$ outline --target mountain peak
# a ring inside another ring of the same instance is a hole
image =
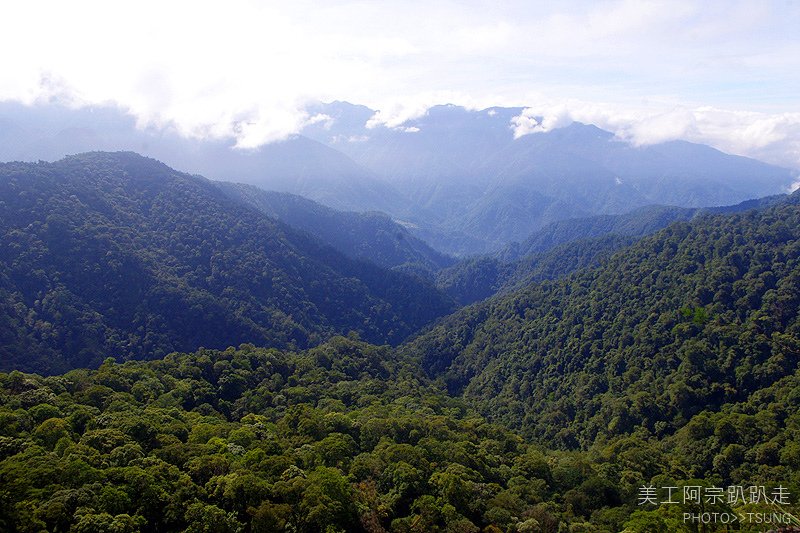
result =
[[[163,178],[179,173],[160,161],[132,151],[91,151],[67,156],[54,163],[54,167],[65,168],[80,168],[90,171],[102,169],[110,170],[112,169],[122,171],[128,178],[139,179],[146,179]]]

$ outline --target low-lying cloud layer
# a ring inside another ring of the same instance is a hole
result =
[[[726,152],[753,157],[787,167],[800,168],[800,112],[790,113],[766,113],[720,109],[707,106],[694,108],[678,107],[663,111],[655,111],[573,101],[569,102],[529,107],[512,119],[513,137],[544,132],[567,125],[575,121],[592,124],[614,133],[621,139],[636,145],[648,145],[674,140],[684,140],[711,145]]]
[[[719,148],[799,168],[800,46],[795,29],[800,26],[800,7],[790,3],[737,1],[711,2],[690,0],[533,3],[521,0],[502,3],[483,1],[335,2],[270,2],[244,0],[223,4],[209,0],[154,1],[44,0],[4,3],[0,10],[5,23],[0,39],[0,99],[70,102],[75,105],[113,102],[130,111],[142,125],[174,128],[188,136],[235,137],[240,147],[254,147],[301,131],[314,117],[305,111],[311,101],[347,100],[380,109],[368,126],[408,127],[403,124],[435,104],[453,103],[476,109],[494,106],[533,106],[510,125],[517,136],[554,128],[572,120],[595,123],[636,144],[678,138],[710,143]]]

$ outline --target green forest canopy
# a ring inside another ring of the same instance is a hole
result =
[[[254,211],[246,211],[196,179],[130,154],[92,154],[54,164],[3,166],[1,307],[0,354],[6,369],[37,365],[58,376],[0,372],[0,529],[11,531],[502,531],[697,531],[682,513],[796,513],[800,481],[800,234],[798,194],[775,207],[675,224],[601,261],[599,265],[462,308],[401,347],[364,343],[396,343],[449,309],[448,300],[424,281],[353,261]],[[764,487],[766,494],[787,491],[793,505],[781,507],[737,501],[639,505],[643,486]],[[262,348],[197,349],[199,336],[222,331],[237,327],[263,331]],[[128,320],[158,334],[148,345],[123,325]],[[265,271],[273,275],[270,291],[258,281]],[[740,524],[740,531],[763,531],[763,524]],[[46,367],[62,347],[70,356]],[[59,366],[94,365],[100,366],[59,372]],[[117,356],[159,359],[117,362]],[[336,314],[352,300],[350,315]],[[273,316],[260,324],[253,316]]]

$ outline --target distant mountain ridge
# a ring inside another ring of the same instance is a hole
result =
[[[786,200],[787,195],[773,195],[765,197],[749,200],[735,204],[715,207],[693,208],[659,205],[646,206],[620,215],[599,215],[577,219],[569,219],[552,223],[530,235],[520,243],[513,243],[495,255],[504,259],[513,259],[536,253],[548,251],[555,246],[576,240],[611,235],[638,237],[652,233],[676,221],[686,221],[705,214],[734,213],[776,205]]]
[[[496,253],[464,259],[437,273],[437,285],[463,306],[489,297],[499,292],[507,292],[528,283],[560,278],[581,268],[597,266],[614,252],[666,227],[675,222],[689,221],[705,215],[742,212],[776,205],[787,201],[788,195],[774,195],[733,205],[710,208],[684,208],[669,206],[648,206],[620,215],[600,215],[554,222],[535,232],[521,243],[512,243]]]
[[[599,214],[619,214],[652,204],[699,207],[735,204],[749,199],[786,192],[796,173],[743,157],[725,154],[710,147],[677,140],[638,148],[615,138],[613,134],[591,125],[576,123],[544,133],[533,133],[514,139],[510,125],[511,118],[521,112],[521,108],[492,108],[473,112],[453,105],[432,107],[423,117],[406,122],[401,129],[366,128],[352,117],[365,115],[363,108],[339,102],[317,107],[314,111],[332,116],[331,123],[311,125],[304,133],[349,155],[356,162],[378,174],[382,173],[395,188],[441,216],[436,223],[451,231],[462,232],[490,243],[489,248],[521,239],[550,222]]]
[[[797,179],[794,171],[723,153],[706,146],[679,141],[636,147],[594,126],[577,123],[550,131],[514,138],[510,120],[523,109],[498,107],[475,111],[449,105],[432,107],[426,114],[395,129],[367,123],[376,111],[341,101],[309,107],[309,112],[324,118],[305,127],[297,136],[252,150],[235,149],[232,140],[187,139],[170,130],[138,130],[133,119],[113,108],[66,109],[57,106],[33,108],[7,102],[0,104],[0,160],[54,160],[68,154],[92,150],[135,150],[179,168],[213,178],[254,184],[264,189],[299,194],[337,209],[351,211],[383,211],[441,252],[460,256],[495,251],[514,241],[519,241],[553,221],[603,214],[619,214],[651,204],[699,207],[734,204],[752,198],[782,193]]]

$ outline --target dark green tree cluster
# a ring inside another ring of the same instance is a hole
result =
[[[634,531],[686,531],[680,515],[692,505],[638,506],[637,494],[643,484],[674,485],[735,482],[785,486],[793,495],[797,489],[800,431],[797,406],[800,374],[761,392],[758,404],[730,405],[720,413],[700,413],[675,435],[662,441],[640,432],[593,446],[589,451],[554,451],[526,443],[519,435],[483,420],[428,379],[415,364],[391,349],[340,337],[308,351],[293,353],[244,345],[237,349],[169,355],[158,361],[116,363],[110,358],[96,370],[74,370],[60,376],[43,377],[16,372],[0,375],[0,528],[4,531],[46,531],[107,532],[164,531],[241,532],[252,531],[483,532]]]
[[[354,331],[371,342],[397,344],[426,323],[452,309],[449,299],[421,279],[350,259],[316,240],[229,198],[207,180],[179,173],[156,161],[129,153],[93,153],[70,157],[55,163],[11,163],[0,165],[0,368],[51,373],[77,367],[96,367],[105,358],[159,358],[175,350],[190,351],[202,346],[222,348],[247,342],[280,347],[309,347],[331,336]]]
[[[352,258],[369,261],[385,268],[412,270],[430,277],[443,268],[453,264],[455,259],[436,251],[386,214],[381,212],[349,212],[336,210],[303,197],[287,193],[267,191],[252,185],[217,182],[217,186],[229,196],[293,227],[307,232]]]
[[[297,354],[244,346],[234,349],[170,355],[160,361],[115,363],[110,358],[97,371],[77,370],[47,378],[15,372],[0,375],[0,529],[7,531],[370,531],[556,531],[561,522],[584,522],[593,511],[621,505],[623,496],[582,457],[571,453],[548,454],[525,444],[518,436],[469,413],[461,403],[427,381],[419,369],[390,350],[339,337],[319,347]],[[616,524],[625,513],[604,519]]]
[[[491,419],[523,430],[524,434],[567,448],[587,447],[599,439],[630,433],[640,427],[658,437],[670,435],[702,410],[715,412],[728,403],[745,402],[758,391],[795,372],[800,354],[800,210],[797,194],[781,206],[729,216],[715,216],[673,225],[617,254],[597,269],[581,271],[561,280],[546,282],[466,308],[447,318],[407,348],[432,375],[444,378],[451,392],[463,394]]]

